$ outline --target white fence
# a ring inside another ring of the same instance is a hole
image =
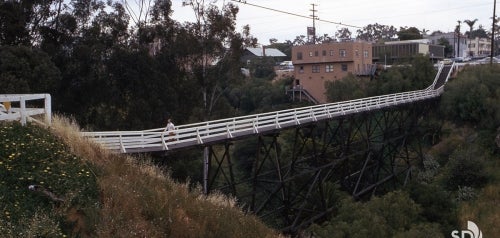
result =
[[[0,97],[0,121],[7,120],[15,120],[20,121],[22,125],[25,125],[27,121],[34,121],[41,124],[50,125],[51,123],[51,98],[50,94],[2,94]],[[43,104],[43,108],[37,108],[27,107],[27,105],[30,106],[33,101],[39,101],[44,100]],[[43,122],[33,117],[37,115],[44,115]]]

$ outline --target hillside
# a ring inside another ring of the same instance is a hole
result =
[[[0,201],[4,208],[0,219],[0,232],[3,237],[277,237],[278,233],[262,224],[257,218],[243,213],[235,204],[235,200],[219,194],[214,194],[207,197],[203,196],[199,190],[190,191],[187,185],[172,181],[167,173],[147,162],[146,158],[135,158],[109,153],[90,143],[78,135],[79,128],[68,120],[56,116],[51,127],[46,129],[33,125],[23,127],[16,123],[0,122],[0,139],[5,142],[0,149],[1,194]]]

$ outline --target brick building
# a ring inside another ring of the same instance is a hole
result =
[[[326,95],[325,82],[337,80],[341,79],[350,73],[356,75],[370,75],[373,69],[372,64],[372,44],[364,41],[347,41],[345,42],[335,42],[320,44],[315,44],[295,46],[292,49],[292,60],[294,67],[294,76],[295,78],[294,87],[303,89],[317,101],[321,103],[326,103],[327,99]]]

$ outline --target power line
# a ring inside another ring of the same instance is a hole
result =
[[[258,5],[250,3],[247,3],[246,0],[230,0],[232,1],[248,5],[264,9],[268,10],[285,14],[303,18],[310,19],[314,19],[313,17],[309,16],[302,15],[290,12],[280,10],[263,6]],[[316,18],[315,20],[327,23],[329,23],[343,26],[357,28],[363,28],[361,27],[348,24],[344,24],[339,22],[335,22],[327,20]]]

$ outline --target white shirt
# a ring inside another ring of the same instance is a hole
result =
[[[174,124],[172,122],[168,122],[166,128],[167,131],[175,130]]]

